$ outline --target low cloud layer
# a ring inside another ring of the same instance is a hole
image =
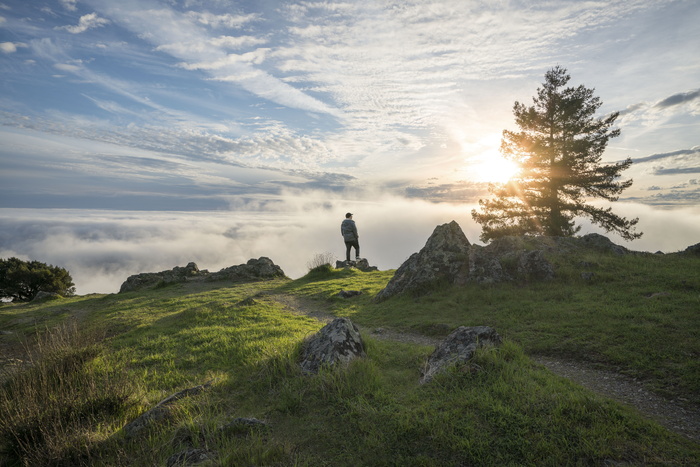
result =
[[[241,199],[235,205],[237,210],[203,213],[0,209],[0,257],[16,256],[25,259],[33,259],[67,268],[73,276],[79,294],[117,292],[122,282],[131,274],[165,270],[194,261],[201,268],[213,271],[263,256],[269,257],[292,278],[298,278],[308,271],[307,263],[318,253],[332,252],[339,260],[344,254],[344,245],[338,229],[346,211],[354,212],[359,231],[362,256],[383,270],[397,268],[413,253],[419,250],[437,225],[456,220],[472,243],[477,243],[481,228],[471,220],[470,211],[473,206],[412,200],[379,194],[370,200],[345,199],[337,195],[319,192],[295,192],[284,197],[265,202]],[[621,215],[640,218],[639,229],[645,232],[643,238],[629,244],[611,235],[612,240],[634,250],[674,252],[700,241],[700,211],[697,207],[667,211],[639,204],[615,203],[614,210]],[[581,234],[603,231],[584,222]]]

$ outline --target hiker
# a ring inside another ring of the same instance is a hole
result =
[[[346,259],[349,264],[350,260],[350,256],[351,248],[354,247],[355,249],[356,260],[360,259],[359,237],[354,220],[352,220],[353,214],[348,212],[341,224],[341,233],[344,239],[346,247]]]

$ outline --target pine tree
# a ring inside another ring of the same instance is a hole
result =
[[[513,111],[519,132],[504,130],[501,145],[501,154],[521,167],[518,174],[506,184],[491,186],[489,190],[493,198],[478,201],[482,212],[472,211],[472,218],[482,225],[481,239],[485,241],[508,235],[572,236],[580,230],[573,220],[577,217],[586,217],[609,232],[614,231],[628,241],[642,236],[633,230],[639,218],[628,220],[613,213],[611,208],[600,208],[587,203],[588,198],[600,198],[615,202],[621,192],[632,185],[632,180],[620,181],[620,173],[632,164],[631,159],[607,165],[601,164],[601,159],[609,140],[619,135],[621,130],[612,128],[619,112],[600,118],[593,116],[603,103],[593,94],[594,90],[582,86],[564,88],[570,79],[566,69],[557,66],[545,74],[545,81],[533,99],[534,105],[528,107],[516,100]]]

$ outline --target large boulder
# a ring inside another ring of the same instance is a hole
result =
[[[302,353],[302,360],[300,365],[304,373],[310,374],[317,373],[324,366],[332,366],[340,364],[347,364],[354,359],[366,355],[363,342],[358,328],[347,318],[337,318],[325,326],[306,343]]]
[[[380,291],[375,298],[376,301],[382,301],[394,295],[409,291],[419,294],[439,283],[460,284],[467,281],[469,273],[468,259],[471,245],[458,224],[454,221],[449,223],[437,226],[423,248],[418,252],[410,256],[408,260],[401,265],[385,288]]]
[[[245,264],[225,268],[215,273],[210,274],[209,280],[227,280],[238,281],[261,280],[271,279],[285,277],[284,271],[269,258],[265,257],[261,257],[257,259],[251,259]]]
[[[172,269],[155,273],[142,273],[130,276],[120,287],[120,293],[127,292],[149,288],[160,284],[164,285],[186,281],[188,277],[193,277],[200,274],[200,270],[194,262],[190,262],[184,267],[176,267]]]
[[[451,333],[443,342],[438,345],[433,353],[429,357],[426,364],[421,381],[421,384],[431,381],[435,375],[445,370],[451,366],[467,363],[472,357],[477,348],[488,346],[496,346],[501,344],[501,338],[493,328],[486,326],[467,327],[461,326]]]
[[[285,272],[270,259],[266,257],[261,257],[257,259],[250,259],[247,263],[222,269],[212,274],[207,270],[200,270],[194,262],[190,262],[186,267],[176,267],[170,270],[154,273],[143,273],[130,276],[121,286],[120,293],[146,289],[159,285],[167,285],[180,282],[191,281],[221,281],[228,280],[236,282],[265,280],[285,277]]]

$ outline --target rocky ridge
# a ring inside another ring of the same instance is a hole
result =
[[[207,270],[200,270],[195,262],[190,262],[184,267],[176,267],[172,269],[155,273],[142,273],[130,276],[121,286],[119,293],[129,292],[151,288],[160,285],[166,285],[188,281],[222,281],[227,280],[235,282],[265,280],[285,277],[284,271],[267,257],[261,257],[257,259],[250,259],[247,263],[222,269],[212,274]]]
[[[395,295],[409,292],[415,296],[420,296],[434,289],[436,285],[443,284],[460,286],[470,282],[486,284],[490,283],[544,281],[552,280],[555,275],[554,267],[547,258],[547,254],[552,253],[564,254],[583,249],[592,249],[618,255],[623,255],[636,253],[614,243],[601,234],[590,234],[580,237],[503,237],[495,240],[485,246],[471,244],[456,221],[446,224],[437,226],[423,248],[409,257],[398,269],[385,288],[375,296],[375,301],[382,301]]]

